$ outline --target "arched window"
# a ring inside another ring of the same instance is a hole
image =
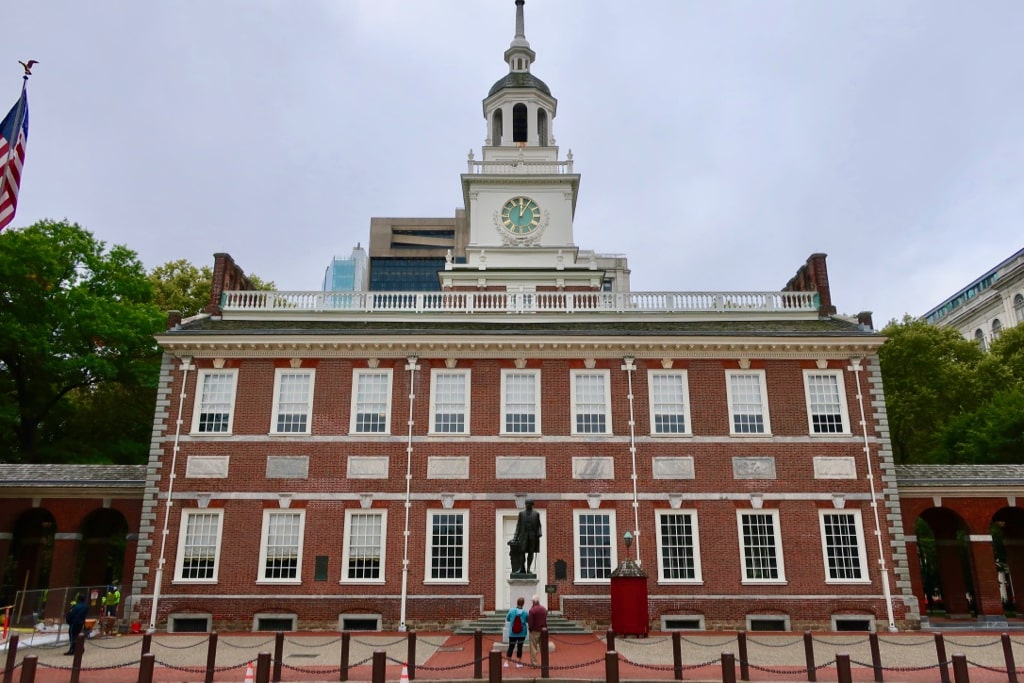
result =
[[[1017,323],[1024,323],[1024,295],[1018,293],[1014,298],[1014,307]]]
[[[539,108],[537,115],[537,126],[539,142],[539,146],[548,146],[548,119],[546,111],[542,108]]]
[[[500,146],[502,142],[503,130],[503,121],[502,112],[499,108],[494,114],[492,118],[491,137],[491,146]]]
[[[513,108],[513,142],[528,142],[528,113],[526,104],[516,104]]]
[[[1002,329],[1002,325],[1000,319],[994,319],[992,323],[992,337],[993,339],[997,338],[1000,334]]]
[[[974,337],[977,344],[978,344],[982,351],[985,351],[986,349],[985,337],[983,332],[980,328],[976,330]]]

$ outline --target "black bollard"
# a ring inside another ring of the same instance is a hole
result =
[[[816,668],[813,641],[813,636],[810,631],[806,631],[803,636],[806,668],[806,675],[809,682],[816,682]]]
[[[204,683],[213,683],[216,667],[217,646],[219,638],[217,632],[213,630],[210,634],[208,642],[208,649],[205,673]]]
[[[85,633],[80,633],[76,638],[73,646],[74,652],[69,683],[79,683],[82,658],[84,653]]]
[[[1001,640],[1005,664],[1008,676],[1008,683],[1018,683],[1018,680],[1010,637],[1007,633],[1001,633]]]
[[[284,632],[279,631],[275,635],[275,647],[273,661],[273,683],[280,683],[282,674],[283,651],[284,643]]]
[[[613,651],[615,650],[615,632],[610,629],[606,633],[606,652]]]
[[[475,680],[479,680],[483,678],[482,669],[483,647],[483,633],[481,629],[476,629],[474,632],[474,660],[473,677]]]
[[[489,683],[500,683],[502,680],[502,652],[500,651],[493,650],[489,653],[488,670],[488,679]]]
[[[152,637],[152,632],[147,631],[143,636],[141,643],[141,655],[147,654],[151,651]]]
[[[257,658],[257,663],[255,675],[255,683],[269,683],[271,663],[271,653],[267,652],[259,652]]]
[[[606,683],[619,683],[619,665],[617,653],[614,650],[606,651],[605,660],[605,666],[606,670],[605,679]]]
[[[942,632],[936,632],[934,638],[937,658],[939,666],[940,677],[941,683],[950,683],[950,678],[948,664],[944,642],[944,638]]]
[[[350,632],[343,632],[341,635],[341,652],[339,681],[348,681],[350,650]]]
[[[955,683],[970,683],[969,672],[966,657],[963,655],[956,654],[952,656],[952,662],[953,674]]]
[[[882,683],[884,679],[880,653],[879,643],[877,633],[873,632],[869,634],[869,642],[874,673],[874,681],[877,683]]]
[[[27,655],[22,662],[22,669],[20,679],[20,683],[34,683],[37,664],[37,656],[33,655]]]
[[[408,672],[409,681],[415,680],[416,647],[417,643],[417,636],[415,631],[408,631],[407,636],[407,655],[406,664]]]
[[[3,677],[3,683],[11,683],[16,662],[17,651],[20,638],[19,634],[12,634],[9,639],[8,644],[8,648]]]
[[[749,667],[747,651],[746,632],[744,631],[740,631],[737,636],[738,644],[738,651],[740,663],[740,678],[744,681],[749,681]]]
[[[681,649],[681,635],[679,631],[673,631],[672,636],[673,662],[674,680],[683,680],[682,650]]]
[[[151,653],[148,653],[141,658],[138,676],[138,683],[152,683],[153,677],[155,659],[155,655]]]
[[[372,670],[371,679],[372,683],[385,683],[386,671],[386,651],[382,650],[374,650],[372,656]]]
[[[838,683],[852,683],[852,675],[849,654],[837,654],[836,659],[837,677]]]
[[[541,678],[546,679],[550,677],[550,672],[549,668],[550,664],[549,657],[549,632],[546,626],[541,631],[540,639],[541,657]]]
[[[721,655],[722,683],[736,683],[735,658],[733,653],[723,653]]]

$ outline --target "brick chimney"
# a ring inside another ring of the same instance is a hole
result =
[[[210,298],[204,312],[216,317],[221,315],[221,302],[223,291],[250,291],[255,289],[241,268],[237,266],[232,257],[226,253],[215,253]]]
[[[873,311],[862,311],[857,314],[857,322],[864,330],[874,330],[873,321]]]
[[[168,311],[167,327],[165,329],[170,330],[177,328],[180,325],[183,318],[182,312],[174,310]]]
[[[825,318],[836,314],[836,309],[832,304],[826,262],[827,255],[823,253],[814,253],[809,256],[806,262],[788,282],[782,291],[817,292],[819,299],[819,316]]]

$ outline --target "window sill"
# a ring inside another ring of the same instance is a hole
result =
[[[388,430],[383,432],[349,432],[348,436],[356,437],[369,438],[377,437],[378,438],[389,438],[393,436]]]
[[[423,581],[424,585],[433,585],[438,586],[451,585],[460,586],[469,585],[469,579],[447,580],[429,579]]]
[[[170,582],[174,585],[215,585],[219,582],[217,579],[174,579]]]
[[[513,438],[540,438],[544,435],[540,433],[515,433],[501,432],[498,437]]]
[[[770,438],[774,436],[771,432],[751,433],[734,433],[730,432],[729,436],[731,437],[743,439],[748,438]]]
[[[770,579],[766,580],[748,579],[741,580],[741,585],[771,585],[784,586],[788,585],[788,581],[784,579]]]
[[[385,585],[386,581],[382,579],[358,580],[360,579],[342,579],[338,584],[343,586],[348,585]]]
[[[810,432],[809,437],[817,439],[828,439],[833,438],[837,439],[844,438],[849,438],[855,436],[850,432],[840,432],[820,433]]]
[[[467,439],[472,436],[470,433],[464,432],[457,433],[435,432],[428,432],[427,436],[434,438],[451,438],[458,439],[460,438]]]
[[[659,579],[656,585],[675,586],[679,586],[683,585],[692,586],[701,586],[705,584],[702,579]]]
[[[307,437],[312,435],[312,433],[308,431],[306,432],[269,432],[268,436],[273,438],[300,437]]]
[[[221,438],[234,436],[232,432],[228,431],[229,432],[189,432],[188,436],[192,438]]]
[[[257,579],[255,583],[258,585],[301,585],[302,583],[301,579]]]
[[[871,585],[871,580],[869,579],[825,579],[825,585]]]
[[[610,579],[588,579],[574,578],[574,585],[610,585]]]

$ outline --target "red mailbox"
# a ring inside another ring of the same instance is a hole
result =
[[[630,559],[625,559],[611,575],[611,629],[618,635],[633,635],[647,637],[649,629],[648,592],[648,576]]]

